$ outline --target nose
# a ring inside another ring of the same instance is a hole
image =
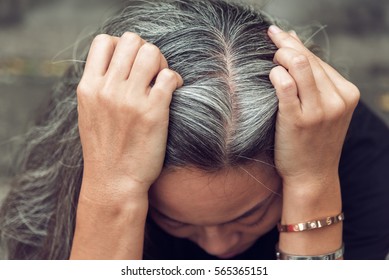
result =
[[[202,227],[199,232],[197,238],[197,244],[204,250],[209,254],[217,256],[233,253],[232,250],[234,250],[239,241],[239,233],[235,231],[232,231],[224,227],[225,226],[214,226]]]

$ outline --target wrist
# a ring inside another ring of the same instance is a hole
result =
[[[341,193],[339,179],[339,177],[323,180],[321,179],[313,181],[309,180],[303,180],[298,183],[283,185],[283,209],[281,223],[286,224],[297,223],[302,221],[320,217],[339,214],[342,210]]]
[[[84,204],[89,206],[87,207],[92,207],[110,209],[120,209],[129,206],[148,206],[148,191],[149,187],[146,187],[136,182],[123,178],[111,177],[113,178],[91,177],[84,176],[82,182],[78,204]]]
[[[128,225],[130,224],[135,225],[135,224],[144,225],[147,215],[149,203],[147,199],[139,199],[123,201],[122,203],[116,203],[96,202],[95,200],[91,200],[86,197],[80,197],[77,207],[77,214],[76,219],[77,223],[81,222],[82,224],[87,223],[95,223],[100,225],[113,226],[117,223],[123,222]]]
[[[279,239],[279,246],[280,250],[284,252],[289,254],[302,255],[317,255],[326,254],[337,250],[341,247],[342,243],[342,222],[340,222],[329,226],[325,227],[307,231],[297,232],[281,232]]]
[[[281,224],[291,224],[302,223],[330,216],[338,215],[342,210],[340,186],[338,175],[328,178],[313,180],[304,180],[292,182],[290,181],[283,185],[283,206],[282,211]],[[302,232],[281,232],[279,245],[281,251],[291,254],[302,255],[317,255],[324,254],[338,250],[342,243],[342,223],[340,222],[330,226]]]
[[[290,176],[282,176],[283,188],[287,190],[295,191],[301,189],[305,191],[312,190],[310,191],[315,191],[319,189],[326,188],[333,186],[336,187],[339,183],[339,176],[337,170],[332,170],[334,171],[329,171],[325,172],[324,170],[321,174],[307,173],[302,173],[298,175]]]
[[[78,205],[75,230],[71,254],[71,259],[142,259],[144,232],[148,208],[148,203],[141,203],[129,201],[127,204],[120,207],[110,207],[106,205],[99,205],[94,202],[91,203],[87,200],[83,200]]]

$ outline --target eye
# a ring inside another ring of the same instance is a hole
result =
[[[263,220],[273,200],[273,195],[274,194],[270,195],[266,201],[266,203],[261,208],[250,214],[240,218],[235,222],[237,222],[242,225],[248,227],[253,227],[259,225]]]
[[[181,228],[187,226],[187,224],[177,221],[170,219],[170,218],[163,215],[157,211],[156,212],[153,208],[151,214],[158,220],[165,225],[171,228]]]
[[[260,211],[257,213],[255,213],[249,216],[243,217],[236,221],[238,223],[244,226],[249,227],[253,227],[259,225],[262,221],[266,213],[266,211]]]

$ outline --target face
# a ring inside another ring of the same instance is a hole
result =
[[[258,238],[273,228],[279,220],[281,215],[281,181],[274,168],[269,166],[256,164],[247,166],[229,168],[216,173],[207,173],[201,170],[192,168],[177,168],[173,170],[164,170],[150,190],[150,216],[163,230],[174,236],[191,240],[208,253],[223,259],[228,259],[243,252],[253,245]]]

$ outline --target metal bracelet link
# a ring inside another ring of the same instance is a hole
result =
[[[293,224],[285,225],[277,224],[279,232],[298,232],[316,229],[332,225],[340,222],[344,220],[344,213],[341,213],[335,216],[326,217],[318,220],[314,220],[302,223]]]

